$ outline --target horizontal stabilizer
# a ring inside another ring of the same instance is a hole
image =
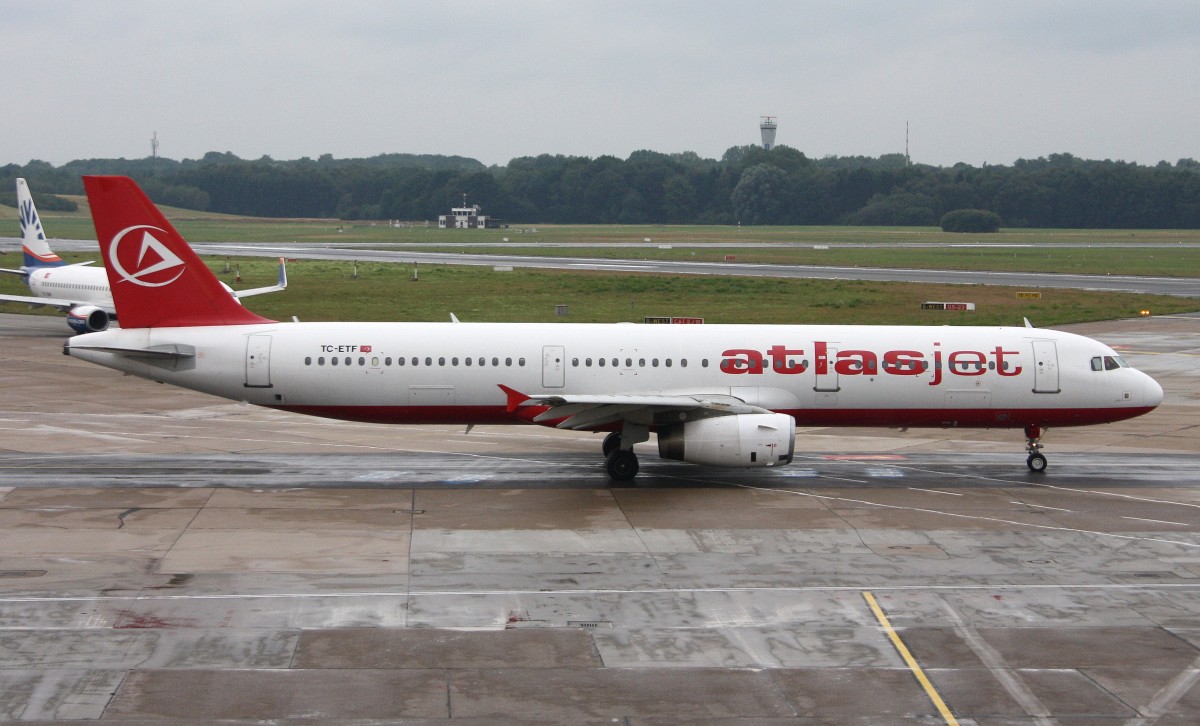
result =
[[[195,358],[196,353],[194,346],[182,344],[164,344],[140,348],[109,346],[86,346],[75,344],[70,346],[72,351],[94,351],[111,353],[127,357],[161,360],[174,360]]]

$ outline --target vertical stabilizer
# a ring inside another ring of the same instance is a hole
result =
[[[257,324],[274,322],[248,311],[232,296],[137,185],[130,178],[115,176],[85,176],[83,179],[121,328],[174,327]]]
[[[23,240],[24,266],[28,268],[56,267],[66,265],[64,261],[52,251],[47,241],[30,192],[25,179],[17,178],[16,185],[21,232]]]

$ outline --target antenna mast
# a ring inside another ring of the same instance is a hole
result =
[[[156,130],[153,134],[151,141],[152,151],[152,158],[157,158],[158,154],[159,142],[157,138],[157,134]]]

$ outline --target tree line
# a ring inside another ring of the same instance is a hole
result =
[[[512,159],[506,166],[486,166],[476,160],[457,156],[390,154],[365,159],[303,158],[298,160],[242,159],[230,153],[209,152],[202,159],[177,161],[163,158],[75,160],[57,167],[42,161],[0,167],[0,202],[10,203],[15,177],[27,177],[40,207],[51,209],[45,195],[84,193],[80,177],[85,174],[119,174],[133,176],[155,202],[195,210],[268,217],[431,220],[463,202],[480,204],[486,214],[517,224],[552,223],[932,226],[954,210],[971,209],[993,212],[1005,227],[1092,228],[1200,228],[1200,162],[1190,159],[1148,166],[1114,160],[1085,160],[1065,153],[1003,165],[941,167],[909,163],[903,155],[811,158],[790,147],[737,146],[717,160],[686,153],[633,152],[628,158],[545,155]]]

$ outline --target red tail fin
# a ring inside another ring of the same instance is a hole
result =
[[[245,309],[217,279],[138,186],[128,177],[87,175],[83,179],[121,328],[172,327],[254,324],[272,322]]]

